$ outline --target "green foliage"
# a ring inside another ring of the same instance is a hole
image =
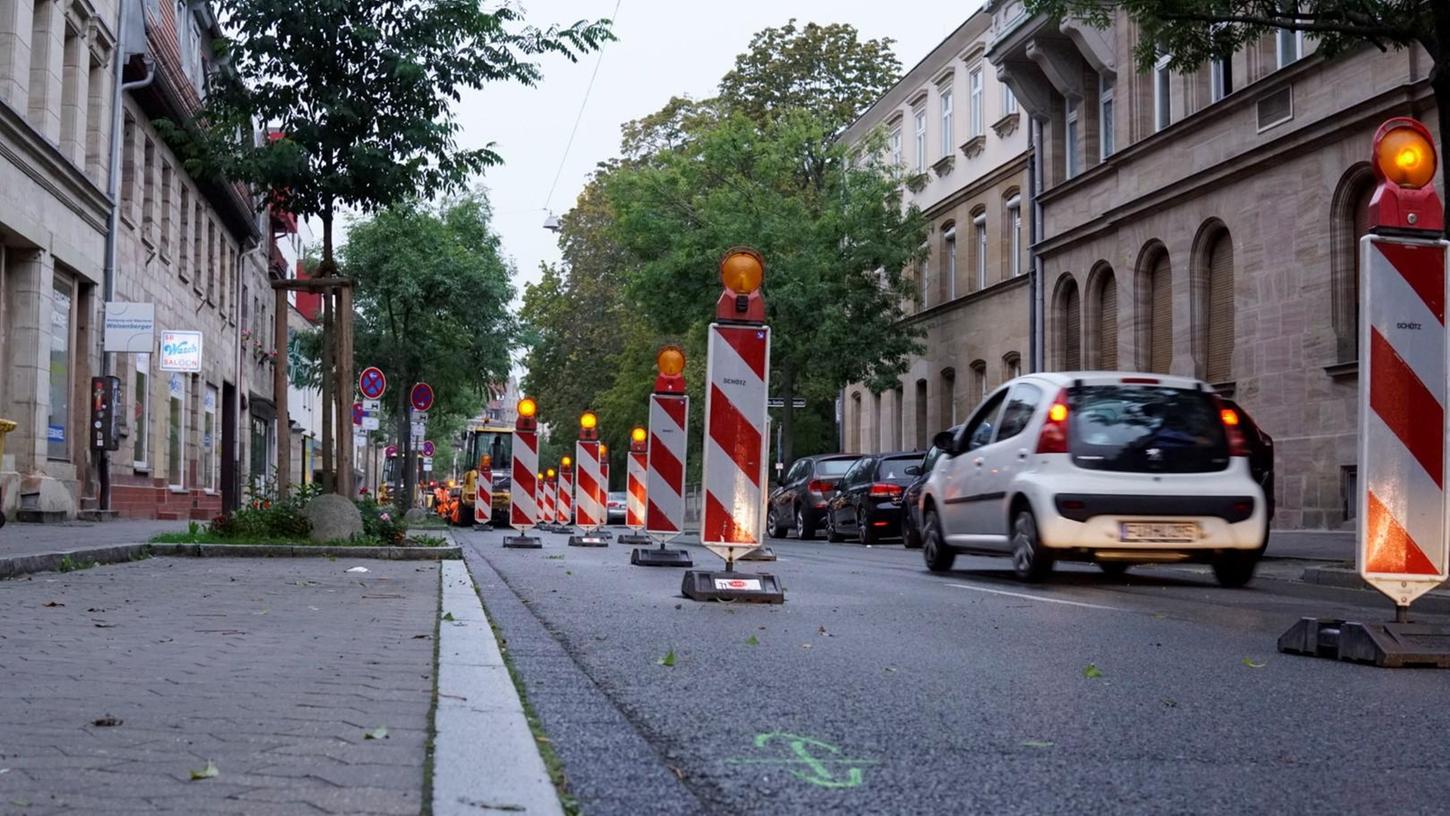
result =
[[[407,535],[407,526],[402,514],[397,513],[395,508],[380,505],[370,497],[355,502],[360,512],[363,524],[363,534],[366,538],[375,540],[385,545],[402,545]]]
[[[321,485],[315,484],[295,485],[286,497],[279,497],[271,485],[265,483],[258,485],[248,485],[242,507],[232,513],[216,517],[209,525],[208,532],[224,539],[277,540],[306,539],[310,533],[310,524],[302,512],[311,499],[322,493]]]

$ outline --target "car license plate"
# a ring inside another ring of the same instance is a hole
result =
[[[1120,526],[1120,541],[1125,542],[1155,542],[1186,543],[1196,541],[1199,536],[1199,525],[1194,522],[1122,522]]]

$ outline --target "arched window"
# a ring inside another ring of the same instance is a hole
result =
[[[1140,257],[1137,292],[1137,311],[1148,319],[1139,321],[1138,344],[1140,360],[1146,370],[1159,373],[1169,373],[1173,355],[1172,296],[1172,273],[1169,255],[1161,243],[1154,242],[1146,248]]]
[[[1018,352],[1013,351],[1004,355],[1002,362],[1003,380],[1008,381],[1022,375],[1021,356]]]
[[[1087,318],[1088,332],[1087,365],[1091,368],[1103,370],[1118,370],[1118,316],[1116,279],[1112,267],[1102,262],[1095,268],[1088,281]]]
[[[914,405],[916,442],[917,449],[925,450],[928,446],[928,442],[932,434],[929,430],[927,404],[927,381],[924,377],[916,380],[915,389],[915,401]]]
[[[940,374],[939,407],[939,414],[938,421],[939,429],[949,427],[956,423],[955,374],[954,368],[949,367],[942,370]]]
[[[862,403],[862,397],[860,391],[856,391],[851,394],[850,412],[846,418],[847,431],[846,448],[847,452],[857,452],[860,448],[860,431],[863,420]]]
[[[1360,265],[1359,240],[1368,230],[1368,206],[1374,187],[1373,173],[1366,162],[1351,168],[1341,179],[1331,202],[1331,309],[1336,341],[1336,362],[1344,363],[1357,361],[1358,356],[1358,328],[1360,296]]]
[[[1005,277],[1016,277],[1024,271],[1024,242],[1021,197],[1016,187],[1009,189],[1004,196],[1003,241],[1004,255],[1006,259],[1003,265]]]
[[[898,385],[894,391],[892,404],[894,413],[892,424],[892,436],[891,447],[898,448],[906,448],[906,442],[904,404],[904,388]]]
[[[1059,281],[1055,298],[1054,332],[1056,336],[1054,346],[1056,353],[1056,369],[1071,371],[1082,369],[1082,355],[1081,306],[1077,282],[1069,275],[1064,275]]]
[[[956,228],[954,222],[948,221],[943,226],[942,255],[941,266],[947,289],[945,297],[948,301],[956,299],[957,293],[957,263],[958,251]]]
[[[971,380],[971,390],[968,396],[968,400],[973,410],[985,399],[987,391],[987,374],[985,361],[979,359],[972,362],[970,366],[972,375]]]
[[[872,452],[877,452],[885,450],[883,446],[885,441],[882,396],[880,392],[873,391],[872,397],[873,409],[871,415],[873,426],[871,430],[871,438]]]
[[[1202,226],[1195,240],[1192,281],[1194,354],[1198,373],[1210,383],[1225,383],[1232,380],[1232,360],[1234,340],[1234,269],[1232,240],[1224,223],[1215,219]]]

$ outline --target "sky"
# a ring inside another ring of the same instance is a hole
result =
[[[464,97],[455,114],[463,128],[460,145],[474,148],[491,142],[505,162],[484,174],[504,249],[518,267],[517,289],[539,278],[539,265],[559,260],[555,234],[542,228],[548,209],[561,215],[570,208],[598,162],[617,156],[621,124],[658,110],[674,95],[708,98],[756,31],[797,19],[800,24],[844,22],[855,26],[863,38],[891,37],[904,71],[914,65],[982,4],[977,0],[946,4],[940,0],[737,0],[723,3],[692,0],[536,0],[526,4],[526,19],[535,26],[614,17],[617,41],[575,63],[554,56],[541,61],[544,78],[534,89],[515,84],[494,84]],[[598,72],[572,146],[565,155],[569,137],[597,62]]]

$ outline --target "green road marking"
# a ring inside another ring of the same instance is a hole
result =
[[[864,783],[864,772],[861,766],[878,764],[875,760],[842,757],[840,748],[829,743],[805,736],[783,732],[771,732],[757,735],[754,739],[754,746],[760,750],[773,744],[783,742],[788,746],[791,756],[776,758],[744,758],[726,759],[727,764],[740,765],[784,765],[795,778],[818,786],[835,789],[857,787]],[[845,766],[845,777],[839,776],[832,770],[832,766]],[[827,754],[823,757],[813,754],[811,748],[819,749]],[[799,770],[790,766],[803,766],[810,770]]]

